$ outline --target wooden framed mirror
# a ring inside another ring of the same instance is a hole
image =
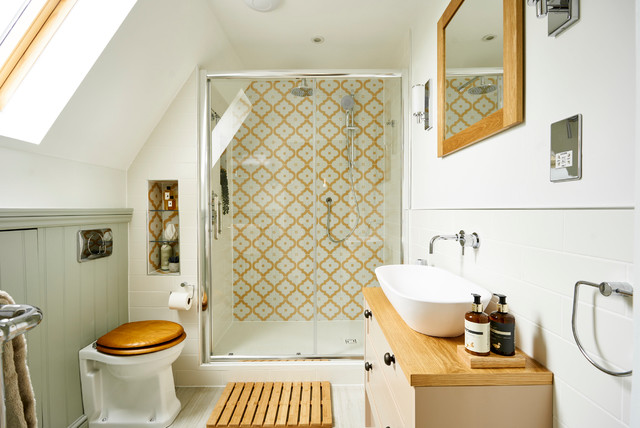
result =
[[[442,157],[482,140],[524,121],[523,85],[523,0],[452,0],[438,22],[438,119],[438,157]]]

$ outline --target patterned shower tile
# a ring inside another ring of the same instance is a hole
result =
[[[229,164],[234,168],[230,185],[233,192],[233,204],[234,228],[234,313],[237,320],[308,320],[313,318],[315,277],[318,282],[317,299],[320,319],[355,319],[361,315],[362,303],[359,293],[360,288],[375,283],[375,278],[366,270],[381,263],[381,247],[367,245],[374,235],[379,242],[384,229],[383,216],[383,193],[382,186],[384,162],[383,119],[383,81],[378,79],[357,80],[328,79],[316,81],[315,106],[312,99],[290,96],[289,91],[298,83],[292,80],[253,82],[246,91],[255,108],[234,138]],[[354,234],[342,244],[331,243],[326,236],[326,197],[331,196],[335,201],[332,207],[332,234],[344,237],[356,221],[353,198],[350,194],[347,155],[347,137],[344,131],[345,115],[339,104],[345,93],[355,93],[356,137],[356,169],[353,174],[363,219]],[[314,120],[318,130],[317,153],[314,153]],[[314,272],[314,250],[317,246],[318,271]],[[318,226],[318,244],[314,242],[314,223]],[[314,201],[313,185],[320,200]],[[315,158],[317,177],[312,165]]]

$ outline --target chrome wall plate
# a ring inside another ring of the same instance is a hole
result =
[[[547,13],[548,25],[548,35],[551,37],[556,37],[578,21],[580,16],[579,13],[579,0],[547,0],[548,14]]]
[[[578,114],[565,119],[551,124],[550,161],[550,181],[557,182],[575,180],[581,179],[581,154],[582,132],[582,115]]]
[[[99,258],[111,256],[113,249],[113,236],[111,228],[101,229],[82,230],[78,231],[78,261],[80,263]]]

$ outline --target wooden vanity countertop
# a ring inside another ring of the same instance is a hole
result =
[[[525,368],[471,369],[460,360],[457,354],[457,345],[464,345],[464,335],[453,338],[441,338],[428,336],[415,331],[408,326],[393,307],[380,287],[368,287],[363,289],[363,294],[370,308],[395,356],[395,358],[411,386],[419,387],[428,386],[467,386],[522,385],[550,385],[553,381],[553,373],[527,355]]]

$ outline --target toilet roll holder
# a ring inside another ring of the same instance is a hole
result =
[[[189,299],[193,299],[194,291],[194,286],[187,283],[188,282],[184,282],[179,285],[186,290],[189,295]]]
[[[188,304],[186,308],[181,308],[184,309],[189,309],[191,305],[191,301],[193,300],[194,292],[194,286],[185,282],[184,282],[179,285],[184,289],[184,291],[179,293],[181,294],[185,292],[186,292],[187,296],[187,300]],[[171,309],[182,309],[178,307],[171,307],[171,295],[175,292],[170,292],[169,295],[169,304]]]

